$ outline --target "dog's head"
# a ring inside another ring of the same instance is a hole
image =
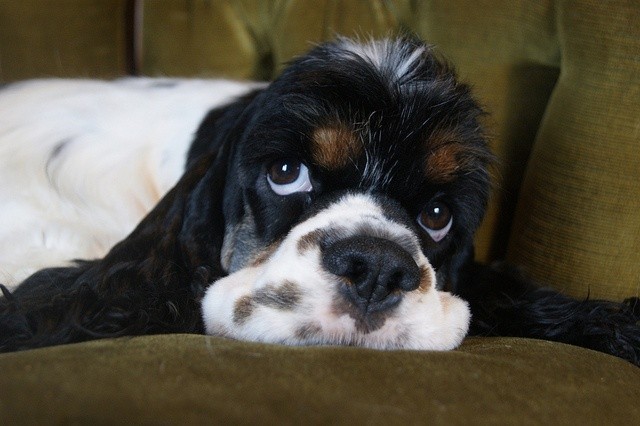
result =
[[[469,314],[465,303],[442,290],[455,266],[455,259],[471,245],[472,237],[483,216],[489,192],[488,164],[491,158],[479,121],[482,111],[465,85],[459,83],[450,68],[436,57],[430,47],[416,40],[406,38],[360,43],[345,39],[322,45],[292,63],[275,82],[212,117],[217,126],[227,129],[215,144],[227,170],[222,198],[224,230],[219,254],[221,267],[231,274],[211,285],[202,303],[206,331],[244,339],[297,343],[337,343],[381,347],[448,349],[458,345],[468,328]]]

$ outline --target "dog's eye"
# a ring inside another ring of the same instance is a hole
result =
[[[279,195],[287,195],[299,192],[310,192],[313,188],[309,175],[309,170],[305,165],[298,161],[285,159],[276,161],[270,165],[267,171],[267,180],[272,190]]]
[[[419,224],[430,236],[435,242],[438,242],[444,238],[451,228],[453,220],[452,214],[448,206],[442,202],[438,201],[433,201],[426,206],[419,214],[417,220]]]

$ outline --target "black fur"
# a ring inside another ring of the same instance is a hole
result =
[[[222,152],[215,161],[209,156],[200,160],[126,239],[114,247],[105,258],[97,261],[79,262],[76,267],[43,269],[24,281],[12,295],[5,291],[5,298],[0,301],[0,348],[5,351],[16,350],[116,336],[178,332],[202,332],[198,301],[209,282],[223,273],[219,266],[210,260],[219,258],[220,237],[223,233],[215,224],[221,222],[216,206],[221,202],[214,194],[221,192],[219,186],[223,180],[219,174],[226,168],[220,164],[225,156]]]
[[[325,202],[347,191],[366,191],[391,197],[409,218],[415,218],[430,201],[437,200],[446,204],[456,218],[447,237],[436,243],[416,225],[424,253],[437,270],[439,284],[468,299],[472,309],[472,333],[517,336],[555,340],[607,352],[640,365],[639,304],[574,300],[551,290],[541,289],[506,268],[482,266],[473,262],[472,238],[486,207],[490,186],[488,168],[492,160],[479,120],[483,113],[466,86],[456,81],[454,73],[425,47],[422,62],[405,78],[394,78],[392,69],[381,69],[342,48],[340,42],[322,45],[290,65],[277,80],[264,89],[257,90],[222,109],[214,110],[204,119],[189,152],[188,167],[179,183],[168,193],[131,234],[100,260],[78,262],[75,267],[46,269],[35,273],[10,294],[6,289],[0,303],[0,351],[10,351],[115,336],[178,332],[203,333],[199,304],[205,287],[232,269],[244,266],[256,250],[280,239],[289,229]],[[348,126],[365,144],[367,152],[335,171],[316,163],[309,148],[313,129],[337,123]],[[310,166],[314,191],[281,197],[270,190],[264,175],[270,163],[281,158],[294,158]],[[424,163],[440,147],[426,142],[442,131],[449,132],[458,146],[462,164],[453,179],[434,180],[425,175]],[[227,268],[221,259],[229,228],[242,223],[246,225],[235,235],[237,250],[231,250]],[[422,43],[406,38],[394,54],[396,60],[409,57]],[[379,159],[380,173],[362,177],[370,158]]]
[[[470,262],[463,268],[459,295],[470,302],[473,319],[470,332],[477,335],[527,337],[561,342],[580,346],[615,355],[640,366],[640,298],[628,298],[624,303],[619,303],[597,300],[577,300],[563,295],[552,289],[540,288],[531,282],[516,269],[505,264],[497,264],[490,267]]]

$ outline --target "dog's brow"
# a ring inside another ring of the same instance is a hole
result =
[[[468,146],[463,143],[459,134],[454,129],[446,129],[444,130],[437,130],[429,136],[426,142],[427,148],[427,156],[424,162],[424,168],[425,176],[432,182],[444,183],[452,181],[460,171],[474,167],[474,159],[478,153],[472,146]]]
[[[342,124],[334,124],[317,128],[313,133],[311,140],[312,153],[314,161],[319,165],[328,169],[338,169],[345,166],[350,160],[359,156],[363,149],[363,144],[359,137],[348,127]]]

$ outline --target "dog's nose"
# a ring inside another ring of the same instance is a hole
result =
[[[349,284],[347,294],[351,301],[365,312],[390,308],[399,302],[401,291],[410,291],[418,288],[420,281],[420,270],[411,255],[397,243],[381,238],[369,236],[354,236],[332,243],[322,251],[322,262],[325,269],[334,274],[345,278]]]

